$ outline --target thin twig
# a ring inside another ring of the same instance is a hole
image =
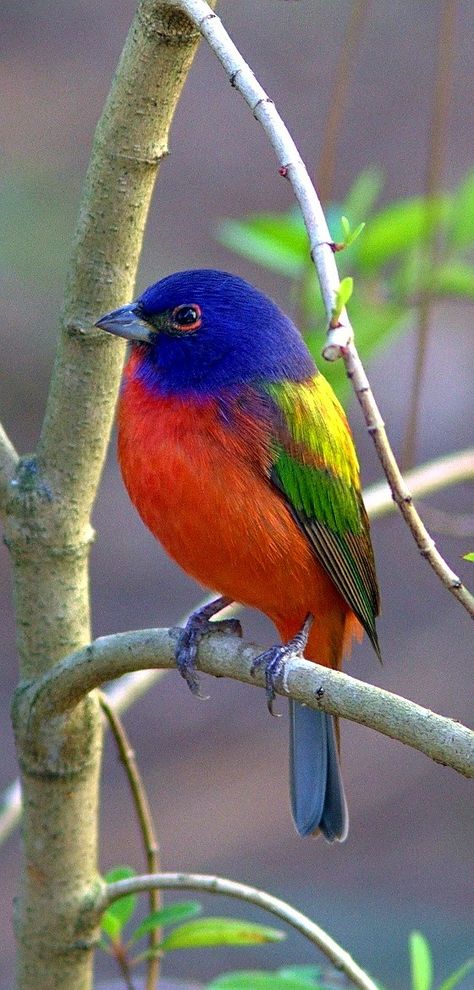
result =
[[[16,451],[0,422],[0,515],[3,516],[9,496],[10,487],[15,475],[16,468],[18,463],[18,456]]]
[[[223,66],[232,84],[241,94],[264,129],[278,157],[281,173],[289,179],[301,208],[309,236],[312,257],[316,267],[327,317],[330,324],[339,284],[338,273],[334,255],[329,245],[332,240],[319,199],[293,140],[270,98],[257,81],[253,73],[228,35],[220,19],[204,0],[175,0],[176,4],[194,21]],[[364,413],[365,419],[396,502],[420,550],[442,582],[470,614],[474,617],[474,598],[439,553],[412,503],[412,497],[405,484],[389,443],[383,422],[353,340],[354,334],[345,308],[340,315],[338,325],[329,329],[323,354],[328,361],[343,357],[346,369]]]
[[[447,765],[467,777],[474,777],[474,732],[452,719],[438,715],[404,698],[340,672],[303,659],[294,659],[285,664],[284,676],[277,686],[277,693],[296,700],[314,709],[320,709],[365,725],[415,748],[437,762]],[[176,647],[181,630],[165,628],[121,633],[97,639],[87,647],[74,653],[29,685],[22,684],[14,703],[13,714],[16,733],[34,737],[39,728],[45,721],[73,708],[86,693],[106,682],[133,670],[176,667]],[[240,638],[225,635],[217,629],[215,633],[203,639],[198,649],[198,669],[217,677],[228,677],[259,687],[264,687],[264,673],[251,674],[251,666],[263,647],[244,644]]]
[[[127,776],[141,832],[145,854],[147,869],[149,873],[155,873],[160,870],[159,847],[146,790],[135,755],[124,726],[105,693],[101,691],[99,695],[99,702],[110,727],[116,743],[119,755]],[[146,984],[146,990],[154,990],[159,976],[159,957],[149,957],[148,962]],[[156,888],[149,891],[150,913],[156,911],[160,906],[160,898]],[[160,940],[160,934],[159,929],[154,929],[150,932],[149,941],[150,950],[156,949]]]
[[[430,137],[428,144],[425,187],[426,211],[425,236],[420,263],[421,298],[418,308],[418,322],[417,345],[412,389],[401,461],[403,469],[411,468],[415,457],[417,430],[419,419],[422,386],[433,305],[433,298],[427,289],[427,280],[438,264],[440,248],[440,237],[432,213],[434,201],[439,193],[442,179],[449,104],[452,88],[452,67],[455,48],[455,27],[457,0],[442,0],[438,42],[438,55],[435,84],[433,91],[432,118]]]
[[[362,990],[377,990],[376,984],[341,946],[313,921],[287,903],[262,890],[221,877],[196,874],[168,873],[137,877],[114,882],[106,887],[97,908],[100,914],[118,898],[128,894],[146,891],[152,888],[197,890],[207,893],[232,897],[255,905],[278,917],[297,930],[311,942],[330,960],[333,965],[347,976],[353,984]]]

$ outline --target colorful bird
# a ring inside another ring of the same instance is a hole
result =
[[[134,302],[102,317],[96,325],[133,342],[120,397],[118,452],[125,485],[143,521],[181,567],[203,585],[222,596],[191,618],[178,644],[177,665],[193,691],[199,692],[194,665],[198,641],[212,616],[234,600],[264,612],[275,624],[283,644],[266,652],[256,663],[266,666],[268,703],[271,711],[274,681],[287,655],[299,650],[308,659],[336,669],[364,628],[379,655],[375,623],[379,602],[368,520],[361,497],[358,461],[346,417],[329,384],[317,369],[300,334],[289,318],[266,296],[238,277],[214,269],[176,273],[151,286]],[[290,790],[294,823],[301,836],[321,832],[330,841],[347,837],[348,816],[339,763],[337,726],[331,716],[290,701]]]

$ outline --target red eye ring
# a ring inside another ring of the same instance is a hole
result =
[[[171,322],[174,329],[180,333],[186,333],[195,331],[201,326],[202,320],[202,314],[200,306],[196,304],[181,304],[173,309],[171,313]]]

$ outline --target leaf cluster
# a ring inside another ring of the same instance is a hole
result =
[[[152,912],[143,919],[125,936],[125,929],[132,921],[137,910],[138,897],[133,894],[118,898],[102,915],[101,929],[107,939],[101,940],[100,948],[117,959],[123,973],[124,967],[128,971],[140,963],[157,956],[161,958],[164,954],[181,949],[253,945],[281,941],[286,935],[275,928],[239,919],[216,917],[196,917],[202,912],[201,904],[195,900],[176,903]],[[151,933],[165,928],[172,928],[168,933],[162,934],[157,945],[134,954],[136,944]],[[105,880],[109,883],[133,877],[136,873],[131,867],[121,866],[106,873]]]
[[[329,246],[338,253],[338,265],[342,280],[342,295],[336,302],[331,322],[337,322],[338,313],[351,296],[351,320],[355,328],[359,353],[365,361],[409,326],[414,310],[426,296],[439,300],[451,298],[474,301],[474,268],[470,256],[474,242],[474,171],[468,174],[456,190],[428,199],[421,197],[401,199],[377,209],[383,183],[381,172],[370,168],[359,175],[342,203],[330,205],[327,212],[329,226],[334,236]],[[308,237],[300,212],[295,209],[284,213],[255,214],[243,219],[225,219],[217,228],[217,237],[230,250],[290,280],[294,317],[315,356],[319,354],[327,321],[310,257]],[[341,361],[325,366],[325,373],[340,399],[346,397],[348,387]],[[435,265],[427,264],[428,244],[434,236],[442,248],[436,253],[440,260]]]

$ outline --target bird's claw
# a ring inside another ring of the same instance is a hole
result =
[[[285,661],[293,657],[302,658],[308,639],[313,619],[312,615],[308,614],[300,631],[288,643],[272,647],[257,657],[252,664],[250,673],[253,677],[260,667],[265,667],[265,681],[267,708],[272,716],[281,717],[272,710],[276,694],[277,681],[284,678]]]
[[[271,715],[275,717],[281,717],[280,714],[274,712],[273,705],[276,695],[276,683],[283,671],[285,662],[289,654],[289,652],[286,646],[274,646],[257,657],[252,664],[250,673],[253,677],[259,668],[265,667],[265,687],[267,707]]]
[[[180,632],[175,653],[178,670],[194,696],[200,700],[208,700],[209,696],[202,693],[200,689],[200,680],[195,668],[197,653],[201,639],[210,632],[215,633],[237,635],[242,638],[242,628],[239,620],[234,618],[224,619],[217,622],[210,622],[206,614],[202,614],[198,611],[190,616],[185,626]]]

